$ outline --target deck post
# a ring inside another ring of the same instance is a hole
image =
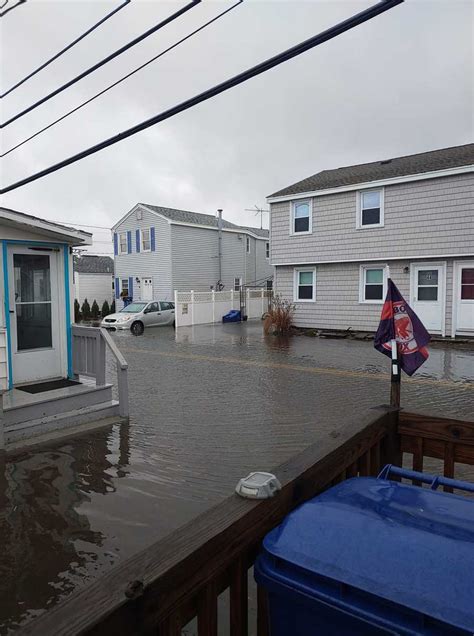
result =
[[[122,368],[118,363],[117,365],[118,390],[119,398],[119,413],[121,417],[129,417],[129,407],[128,384],[128,368]]]
[[[96,357],[95,363],[96,375],[96,386],[104,386],[106,383],[106,345],[102,334],[99,330],[96,336],[96,349],[95,353]]]
[[[4,391],[0,389],[0,450],[3,450],[5,448],[4,431],[3,405],[3,395]]]

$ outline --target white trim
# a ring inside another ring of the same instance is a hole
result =
[[[247,235],[246,238],[246,253],[249,254],[251,253],[251,247],[250,236]]]
[[[316,301],[316,267],[307,268],[303,267],[304,268],[294,268],[293,281],[293,298],[295,303],[308,303]],[[299,272],[310,272],[313,274],[312,297],[311,299],[302,299],[298,298],[299,276]]]
[[[388,268],[387,264],[380,264],[380,266],[374,266],[361,264],[359,268],[359,304],[364,304],[381,305],[384,303],[387,292]],[[382,269],[383,274],[382,287],[382,297],[380,300],[376,299],[366,299],[365,296],[366,276],[365,275],[368,270],[378,270]]]
[[[124,232],[118,232],[117,235],[117,250],[118,254],[116,255],[121,255],[128,254],[128,235],[127,231],[122,231]],[[125,235],[126,239],[126,247],[125,251],[122,251],[120,237],[121,235]]]
[[[0,222],[3,220],[9,221],[21,226],[22,228],[29,227],[33,229],[45,231],[60,235],[62,242],[68,242],[74,245],[92,245],[92,234],[81,230],[76,230],[60,224],[42,219],[12,210],[0,207]],[[55,237],[55,242],[59,239]]]
[[[442,316],[441,317],[441,330],[428,330],[432,333],[440,333],[444,338],[446,334],[446,312],[447,308],[446,303],[446,289],[447,267],[447,261],[437,261],[428,263],[422,262],[414,262],[410,263],[410,288],[409,303],[416,313],[414,306],[415,302],[415,289],[417,289],[417,282],[415,278],[415,272],[417,267],[424,267],[427,269],[433,267],[441,269],[441,278],[438,285],[441,295],[440,299]]]
[[[383,186],[436,178],[474,172],[474,163],[470,165],[429,172],[421,173],[365,182],[332,188],[310,191],[302,193],[279,196],[274,197],[270,196],[265,199],[269,203],[273,203],[289,201],[304,198],[323,196],[329,194],[353,191],[370,188],[375,188]]]
[[[463,261],[453,261],[452,265],[453,267],[453,278],[452,301],[452,309],[451,316],[452,322],[451,333],[451,337],[454,338],[458,335],[465,335],[472,336],[474,331],[469,331],[457,330],[457,318],[458,302],[460,301],[457,297],[457,295],[460,291],[461,278],[460,280],[461,267],[465,265],[468,267],[474,267],[474,261],[465,260]]]
[[[301,266],[329,264],[345,263],[376,262],[394,261],[415,260],[424,260],[446,258],[461,258],[463,257],[470,258],[474,256],[474,254],[461,254],[456,254],[416,255],[402,255],[389,257],[385,256],[383,257],[369,258],[361,257],[350,259],[344,259],[317,261],[313,260],[311,261],[297,262],[293,261],[277,263],[272,263],[273,267],[294,266]]]
[[[139,208],[145,210],[167,222],[170,225],[176,225],[218,231],[217,227],[210,226],[201,224],[176,221],[169,218],[142,204],[136,204],[133,208],[114,224],[111,229],[113,232],[130,216]],[[253,233],[249,230],[244,228],[239,228],[238,226],[235,228],[229,228],[223,227],[221,231],[249,235],[258,240],[268,240],[268,237],[258,235]]]
[[[295,218],[294,214],[295,210],[295,202],[291,200],[290,211],[290,230],[289,232],[290,236],[302,236],[312,234],[312,224],[313,210],[312,199],[306,200],[300,200],[296,203],[307,203],[309,208],[309,213],[308,217],[309,223],[309,230],[305,231],[296,232],[294,228],[295,224]]]
[[[151,227],[146,227],[142,228],[139,228],[140,242],[140,252],[145,253],[147,253],[151,252]],[[143,246],[143,231],[146,231],[144,230],[148,230],[149,234],[149,240],[150,248],[148,249],[144,249]]]
[[[365,190],[361,190],[356,193],[356,230],[367,230],[384,227],[384,187],[378,188],[372,188]],[[379,199],[380,208],[379,209],[379,222],[375,224],[363,225],[362,222],[362,199],[362,195],[369,192],[378,192],[380,196]]]

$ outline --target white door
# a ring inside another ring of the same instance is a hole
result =
[[[455,292],[455,296],[454,300],[455,306],[455,327],[456,333],[460,332],[469,334],[474,332],[474,261],[455,263],[455,284],[454,288]]]
[[[61,332],[59,324],[59,274],[58,269],[59,251],[10,246],[8,257],[10,321],[10,333],[12,352],[13,384],[42,380],[61,376]]]
[[[430,332],[443,332],[444,328],[445,298],[445,265],[417,264],[412,264],[411,297],[411,304],[413,309],[425,327]]]
[[[153,291],[152,278],[141,278],[141,301],[153,301]]]

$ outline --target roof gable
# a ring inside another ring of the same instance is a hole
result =
[[[432,151],[363,164],[322,171],[293,184],[271,195],[270,198],[279,197],[335,188],[406,176],[465,166],[474,166],[474,144],[466,144],[466,145]]]

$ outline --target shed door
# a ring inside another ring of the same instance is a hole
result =
[[[61,376],[61,332],[59,322],[59,295],[58,262],[59,251],[35,249],[11,246],[9,250],[9,291],[10,333],[12,357],[13,384],[42,380]]]
[[[141,297],[142,301],[153,301],[153,293],[152,278],[142,278],[141,283]]]
[[[461,332],[474,333],[474,262],[470,262],[460,263],[456,264],[455,279],[455,293],[456,313],[456,332]]]
[[[445,269],[443,265],[420,264],[414,264],[412,267],[412,289],[411,293],[413,309],[429,332],[443,332],[444,319],[444,287]]]

